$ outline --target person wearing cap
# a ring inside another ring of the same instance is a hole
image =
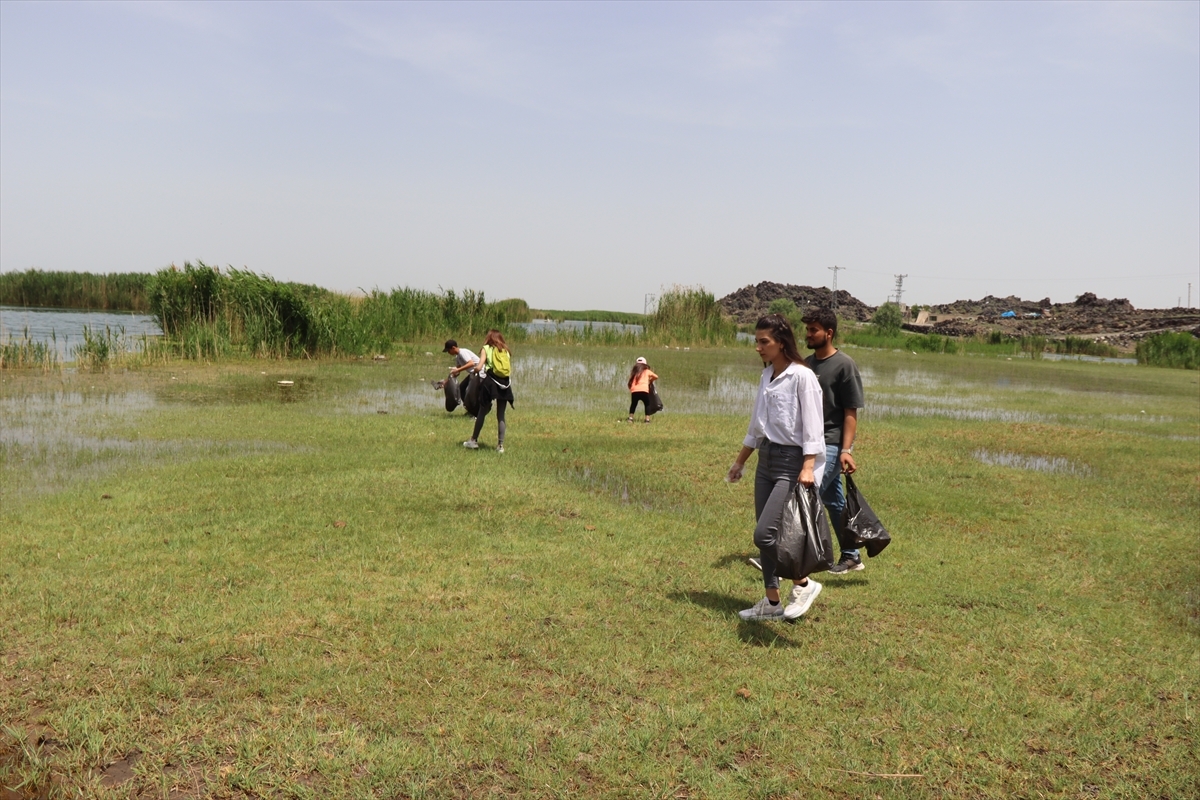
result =
[[[628,379],[628,386],[631,393],[631,400],[627,422],[634,423],[634,416],[639,399],[642,403],[645,414],[644,423],[651,423],[648,405],[651,385],[658,377],[649,367],[645,357],[637,357]]]
[[[478,364],[478,358],[474,353],[467,349],[459,347],[455,340],[451,339],[445,342],[443,352],[455,356],[455,367],[450,368],[449,374],[457,378],[459,374],[474,367]]]

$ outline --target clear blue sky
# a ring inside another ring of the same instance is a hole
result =
[[[1200,296],[1200,3],[470,3],[28,3],[0,2],[0,270],[148,271],[195,258],[334,288],[476,288],[493,298],[521,296],[537,307],[642,310],[644,294],[674,284],[702,284],[719,296],[758,280],[828,285],[837,264],[839,286],[872,304],[886,300],[897,273],[907,273],[905,300],[924,304],[992,294],[1068,301],[1084,291],[1129,299],[1139,307],[1173,306],[1192,280],[1194,304]]]

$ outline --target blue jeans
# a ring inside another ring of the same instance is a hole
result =
[[[820,487],[820,497],[830,516],[833,529],[836,533],[841,551],[843,557],[860,558],[858,549],[852,547],[853,543],[846,541],[847,537],[842,529],[841,518],[846,506],[846,501],[841,478],[841,470],[839,458],[840,446],[836,444],[826,444],[826,467]]]

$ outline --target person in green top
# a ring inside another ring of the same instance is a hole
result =
[[[511,354],[503,336],[500,331],[493,329],[488,332],[481,351],[479,361],[475,368],[476,373],[483,373],[479,389],[479,404],[472,437],[463,443],[464,448],[474,450],[479,449],[478,438],[483,426],[486,415],[490,412],[493,401],[497,402],[498,442],[496,452],[503,453],[506,430],[505,407],[515,405],[511,385]]]

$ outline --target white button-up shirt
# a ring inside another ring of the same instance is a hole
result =
[[[769,365],[763,371],[744,445],[755,449],[764,438],[776,444],[802,447],[803,455],[817,455],[817,465],[823,464],[825,451],[822,390],[815,374],[810,368],[794,362],[772,381],[773,366]]]

